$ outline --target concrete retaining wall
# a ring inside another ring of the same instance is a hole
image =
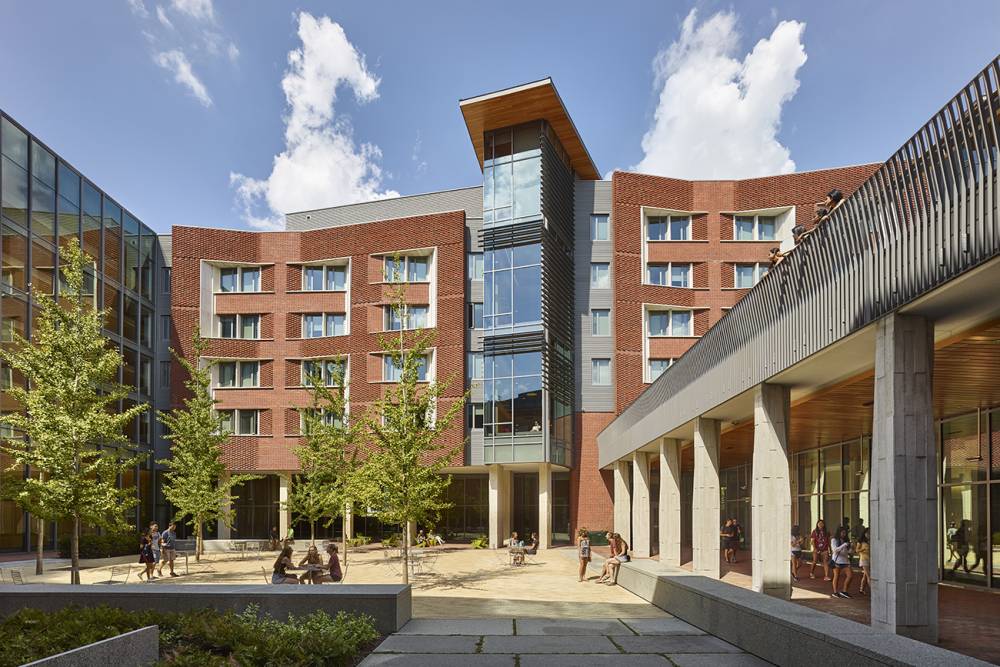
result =
[[[145,667],[156,664],[159,658],[159,632],[157,626],[145,627],[68,651],[28,663],[22,667],[106,667],[110,664],[120,667]]]
[[[261,612],[281,621],[290,613],[301,617],[319,609],[333,615],[341,611],[367,614],[374,618],[379,633],[389,634],[398,630],[410,620],[412,612],[411,588],[407,585],[372,584],[310,586],[234,585],[185,585],[173,584],[100,586],[31,584],[33,585],[0,585],[0,617],[26,607],[54,611],[70,605],[90,607],[104,605],[130,610],[147,610],[152,604],[161,611],[178,612],[204,608],[242,612],[250,604],[258,605]]]
[[[617,582],[628,590],[679,618],[764,659],[780,665],[800,665],[808,667],[825,664],[923,666],[987,665],[973,658],[897,635],[877,632],[869,626],[682,570],[669,568],[652,561],[634,561],[621,567]]]

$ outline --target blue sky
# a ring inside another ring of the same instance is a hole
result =
[[[478,184],[480,174],[458,107],[459,99],[551,75],[600,170],[640,167],[681,177],[742,176],[763,171],[802,170],[883,160],[998,52],[1000,4],[994,1],[940,2],[578,2],[568,3],[240,2],[213,0],[110,0],[94,3],[1,1],[0,19],[6,27],[0,46],[0,106],[155,229],[164,233],[173,224],[263,228],[277,221],[276,207],[298,209],[368,197],[407,194]],[[738,99],[733,113],[707,113],[684,100],[715,89],[723,98],[699,102],[728,110],[724,95],[758,90],[758,101]],[[759,41],[752,79],[745,59]],[[728,43],[722,54],[708,43],[720,38]],[[293,105],[282,90],[283,80],[293,86]],[[298,65],[289,65],[289,52],[300,50]],[[283,169],[274,168],[275,155],[287,156]]]

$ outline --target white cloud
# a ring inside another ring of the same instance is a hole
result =
[[[230,174],[230,181],[236,192],[236,200],[248,225],[260,229],[279,229],[284,227],[284,213],[375,199],[398,196],[397,192],[382,188],[381,149],[370,143],[355,144],[349,120],[336,111],[338,87],[347,86],[360,103],[377,99],[379,79],[367,69],[364,56],[349,41],[342,27],[327,17],[316,18],[305,12],[298,14],[298,33],[302,46],[288,53],[288,67],[281,82],[288,108],[285,118],[285,150],[274,157],[270,175],[263,179],[255,179],[236,172]]]
[[[165,9],[161,5],[157,5],[156,10],[156,15],[158,20],[162,26],[168,29],[172,30],[174,27],[172,23],[166,13]]]
[[[154,59],[158,65],[173,73],[175,81],[188,88],[204,107],[212,106],[212,100],[206,88],[199,78],[195,75],[187,58],[183,52],[178,50],[158,53]]]
[[[142,0],[127,0],[131,11],[135,15],[141,18],[146,18],[150,15]]]
[[[176,10],[196,20],[215,21],[214,8],[211,0],[172,0],[172,7]]]
[[[656,55],[654,62],[658,100],[653,123],[641,141],[645,156],[632,168],[636,171],[690,179],[746,178],[794,171],[795,166],[788,149],[777,139],[783,105],[794,96],[799,86],[798,71],[807,59],[801,37],[806,24],[796,21],[782,21],[740,61],[738,54],[740,36],[734,12],[718,12],[699,24],[695,9],[683,21],[679,39]]]
[[[240,52],[237,46],[231,41],[227,49],[227,54],[231,62],[236,62],[240,56]]]

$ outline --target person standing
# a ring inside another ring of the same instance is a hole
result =
[[[159,576],[163,576],[162,572],[164,561],[169,565],[169,574],[172,578],[178,576],[174,571],[174,560],[176,556],[176,523],[172,521],[168,524],[167,530],[162,533],[160,538],[161,544],[161,559],[158,570]]]
[[[818,564],[822,563],[824,574],[824,581],[830,581],[829,555],[830,547],[830,536],[823,519],[819,519],[815,527],[810,536],[812,548],[812,561],[810,569],[810,578],[815,578],[815,569]]]
[[[803,540],[799,525],[794,525],[791,529],[790,545],[791,553],[791,558],[790,562],[792,579],[797,582],[798,578],[797,574],[801,563],[801,559],[803,544]]]
[[[847,592],[853,573],[850,565],[851,545],[849,533],[847,527],[841,526],[837,530],[831,542],[831,560],[834,568],[833,572],[831,597],[849,598],[853,597]],[[843,575],[842,591],[839,583]]]
[[[158,528],[158,524],[155,522],[150,522],[149,534],[154,560],[154,564],[158,565],[161,559],[161,546],[160,542],[161,534]]]
[[[862,595],[866,593],[866,583],[869,591],[871,586],[870,579],[870,554],[869,531],[867,527],[857,542],[856,549],[859,559],[859,565],[861,572],[859,590],[859,594]]]
[[[582,582],[585,580],[586,571],[591,559],[591,548],[589,534],[586,528],[580,528],[577,533],[578,537],[577,542],[578,547],[579,569],[579,581]]]

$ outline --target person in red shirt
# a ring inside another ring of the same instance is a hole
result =
[[[830,544],[830,535],[823,519],[819,519],[815,527],[810,536],[812,547],[812,555],[813,557],[810,569],[810,578],[815,578],[815,569],[817,564],[821,563],[824,571],[824,581],[831,581],[829,568]]]

